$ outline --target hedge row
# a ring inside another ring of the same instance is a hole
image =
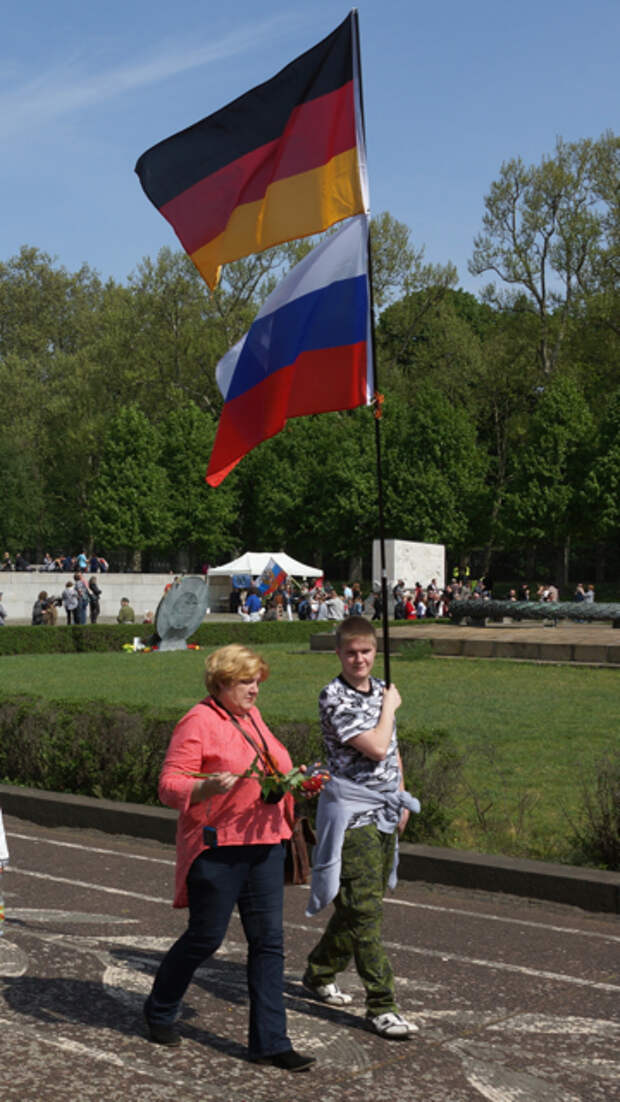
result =
[[[89,624],[82,626],[6,626],[0,633],[0,655],[93,652],[117,652],[124,643],[131,643],[137,635],[145,642],[153,635],[152,625]],[[247,623],[240,621],[203,622],[189,641],[208,649],[235,642],[257,645],[271,643],[307,643],[313,633],[333,630],[333,624],[323,622],[295,621],[276,621],[264,623]]]
[[[128,708],[99,701],[79,702],[47,701],[27,694],[0,699],[0,780],[5,783],[93,797],[143,804],[157,804],[157,786],[159,773],[172,730],[180,715],[175,711],[153,713],[146,707]],[[413,841],[442,840],[451,823],[451,806],[460,781],[462,763],[447,734],[441,731],[402,732],[401,749],[407,786],[421,798],[423,814],[412,817],[405,837]],[[322,758],[322,741],[318,723],[271,718],[270,727],[288,750],[294,763],[310,762]]]
[[[156,803],[157,780],[172,729],[179,718],[178,711],[152,713],[146,707],[127,708],[98,701],[83,702],[49,701],[32,696],[20,695],[0,699],[0,776],[3,782],[80,795],[147,804]],[[273,724],[274,731],[289,748],[296,761],[318,756],[320,741],[318,726],[284,720]]]

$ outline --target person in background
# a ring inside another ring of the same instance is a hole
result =
[[[0,626],[5,626],[6,618],[7,620],[7,615],[6,610],[2,602],[3,595],[0,591]]]
[[[48,596],[46,591],[41,591],[33,604],[31,622],[32,626],[42,625],[44,622],[44,615],[47,610],[48,604]]]
[[[2,565],[0,566],[0,570],[5,571],[11,571],[14,569],[12,560],[8,551],[5,551],[2,558]]]
[[[100,600],[102,593],[95,576],[90,578],[88,585],[89,603],[90,622],[95,624],[100,613]]]
[[[91,575],[100,572],[100,565],[98,556],[94,552],[90,557],[88,567],[89,571]]]
[[[133,609],[131,606],[127,597],[123,597],[121,600],[120,607],[117,617],[117,623],[135,623],[135,614]]]
[[[24,556],[21,552],[17,552],[15,559],[15,570],[24,572],[33,570],[33,567],[29,564]]]
[[[326,601],[327,611],[327,618],[331,620],[335,620],[339,621],[343,619],[348,612],[348,607],[343,599],[337,593],[335,589],[333,589]]]
[[[353,594],[351,606],[351,615],[363,615],[363,598],[360,583],[354,582],[352,588]]]
[[[405,620],[417,620],[417,614],[411,592],[407,590],[404,595],[404,604]]]
[[[400,590],[395,600],[393,614],[395,620],[402,620],[406,619],[406,609],[404,593]]]
[[[88,565],[88,560],[83,549],[77,556],[75,560],[76,568],[80,573],[86,570]]]
[[[61,598],[67,619],[67,626],[72,623],[77,624],[78,596],[71,580],[68,580],[62,593]]]
[[[60,598],[50,595],[47,600],[46,607],[43,613],[43,624],[52,627],[56,625],[58,617],[57,609],[61,602]]]
[[[249,1061],[293,1072],[307,1071],[315,1059],[295,1052],[287,1033],[284,999],[283,898],[284,842],[290,835],[291,796],[287,795],[275,802],[263,800],[259,781],[244,774],[258,757],[262,770],[287,772],[292,766],[290,755],[265,724],[255,704],[260,686],[270,671],[262,658],[246,647],[234,644],[215,650],[205,662],[207,697],[191,708],[175,727],[160,775],[158,793],[162,803],[179,810],[174,907],[190,909],[187,929],[166,953],[143,1009],[152,1042],[173,1047],[182,1042],[177,1023],[182,1000],[197,968],[211,958],[223,941],[236,905],[248,945],[246,971],[250,1004]],[[221,1021],[212,1027],[221,1033]]]
[[[240,616],[247,622],[256,622],[260,620],[263,614],[263,608],[261,599],[256,588],[252,585],[249,590],[244,604],[238,610]]]
[[[590,584],[587,587],[584,597],[584,601],[587,603],[593,603],[595,600],[595,590],[594,585]]]
[[[74,575],[75,590],[78,597],[78,618],[77,622],[82,625],[86,624],[87,611],[90,604],[90,597],[89,588],[82,576],[81,572],[77,571]]]

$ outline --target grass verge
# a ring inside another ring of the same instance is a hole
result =
[[[462,848],[564,861],[573,859],[568,818],[579,818],[584,777],[594,776],[597,762],[617,746],[618,672],[613,670],[476,661],[456,665],[422,657],[414,662],[396,658],[392,674],[404,700],[398,715],[409,784],[426,787],[427,804],[434,792],[442,813],[433,817],[423,838]],[[131,767],[138,785],[141,767],[153,778],[172,724],[201,696],[205,651],[162,653],[13,656],[2,658],[0,698],[21,693],[69,710],[58,729],[74,727],[76,741],[61,741],[57,754],[87,757],[94,729],[74,716],[104,711],[108,732],[123,727],[122,712],[141,716],[133,723]],[[288,744],[296,761],[316,755],[318,740],[316,701],[320,688],[339,670],[335,655],[311,651],[301,642],[259,646],[271,666],[271,676],[261,689],[260,706],[264,717]],[[145,741],[143,766],[138,751],[141,729],[153,732]],[[32,784],[30,779],[7,774],[4,753],[3,780]],[[11,740],[11,720],[0,728],[0,741]],[[37,725],[33,716],[31,737],[35,737]],[[381,674],[381,658],[377,660],[376,673]]]

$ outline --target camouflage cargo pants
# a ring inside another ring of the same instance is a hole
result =
[[[395,835],[383,833],[373,824],[346,831],[343,845],[340,890],[334,901],[334,910],[324,934],[309,956],[304,981],[315,987],[333,982],[337,973],[343,971],[353,957],[359,975],[366,989],[367,1013],[372,1016],[395,1010],[393,973],[382,944],[382,901],[393,862]]]

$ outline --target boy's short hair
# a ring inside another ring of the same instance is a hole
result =
[[[336,629],[336,648],[339,649],[349,640],[355,637],[364,637],[372,641],[376,649],[377,643],[377,634],[371,622],[362,616],[356,615],[347,618],[339,623]]]

